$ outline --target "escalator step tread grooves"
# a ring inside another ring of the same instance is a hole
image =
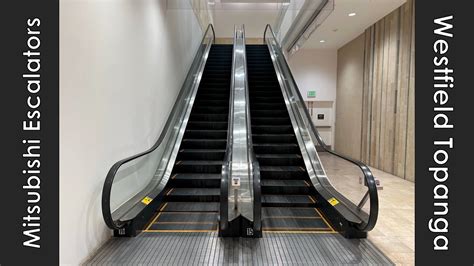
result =
[[[262,225],[264,230],[273,231],[326,231],[330,229],[316,209],[318,206],[310,186],[311,182],[307,173],[306,169],[291,122],[268,49],[266,45],[246,45],[249,92],[253,145],[260,167],[262,190]]]
[[[212,45],[209,54],[195,100],[170,178],[165,190],[162,203],[147,230],[161,232],[216,231],[217,225],[219,208],[221,173],[226,149],[231,76],[233,45]]]

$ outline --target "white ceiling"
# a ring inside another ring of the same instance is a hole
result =
[[[404,3],[407,0],[335,0],[335,5],[334,10],[312,35],[308,41],[304,44],[303,48],[324,49],[337,49],[361,34],[367,28]],[[246,36],[249,38],[261,38],[266,24],[274,24],[279,14],[279,9],[286,0],[209,0],[209,2],[215,1],[214,10],[214,22],[217,37],[232,37],[234,24],[245,24],[246,30]],[[356,16],[350,17],[347,15],[355,11]],[[326,40],[322,44],[320,40]],[[296,1],[300,0],[291,0],[291,2]]]
[[[217,37],[222,38],[231,38],[233,35],[234,25],[245,25],[246,33],[246,38],[262,38],[266,24],[274,24],[278,16],[282,0],[214,0],[215,4],[212,6],[214,14],[214,25]]]
[[[338,49],[364,32],[370,26],[406,2],[406,0],[335,0],[335,6],[333,11],[322,24],[313,33],[310,38],[303,46],[303,48],[326,49]],[[357,14],[349,18],[348,14],[354,12]],[[323,43],[319,42],[322,40],[326,41]]]

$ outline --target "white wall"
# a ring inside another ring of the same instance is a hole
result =
[[[303,97],[304,97],[306,101],[307,91],[312,90],[316,90],[316,101],[336,101],[337,65],[337,50],[302,49],[289,58],[289,64]]]
[[[142,151],[151,146],[156,140],[168,116],[202,36],[202,32],[191,8],[166,10],[166,0],[61,0],[60,5],[60,165],[60,263],[65,264],[78,264],[85,261],[100,245],[110,237],[111,232],[104,224],[101,212],[101,192],[105,175],[112,164],[118,160]]]
[[[309,49],[302,49],[290,57],[288,61],[293,75],[304,99],[308,101],[307,95],[307,91],[314,90],[316,91],[316,98],[308,99],[314,101],[318,101],[315,106],[327,108],[332,105],[331,116],[332,114],[332,124],[330,129],[320,129],[320,133],[327,135],[330,140],[331,145],[334,145],[334,132],[335,118],[337,71],[337,50]]]

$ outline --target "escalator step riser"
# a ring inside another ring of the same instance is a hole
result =
[[[218,174],[222,172],[222,165],[182,165],[178,164],[174,166],[173,171],[173,172],[178,173],[207,173]]]
[[[292,122],[288,119],[287,118],[271,117],[260,118],[256,117],[252,117],[252,124],[265,125],[287,125],[291,123]]]
[[[275,116],[279,117],[288,116],[289,118],[287,110],[251,110],[251,116],[254,117],[264,117]]]
[[[205,195],[207,196],[199,195],[168,195],[164,197],[165,201],[180,202],[219,202],[220,200],[220,196],[212,195]]]
[[[303,180],[307,178],[307,173],[303,171],[299,172],[295,171],[290,171],[286,172],[282,171],[261,171],[261,178],[263,179],[267,179],[272,180],[270,179],[283,180],[289,180],[294,179]]]
[[[227,137],[227,131],[221,130],[187,130],[184,135],[183,139],[190,139],[188,138],[195,139],[226,139]]]
[[[172,181],[171,179],[169,184],[171,187],[182,188],[220,188],[221,179],[190,179],[185,180],[181,179],[173,179]]]
[[[213,106],[194,106],[192,112],[205,113],[210,113],[214,112],[219,113],[224,113],[228,114],[229,108],[228,106],[224,107],[217,106],[219,107]],[[186,129],[190,129],[192,128],[188,128]],[[225,129],[227,129],[226,127]]]
[[[258,158],[258,163],[259,161],[260,165],[271,166],[279,166],[283,165],[290,166],[300,166],[304,165],[304,160],[303,162],[302,158]]]
[[[193,122],[189,121],[188,124],[187,129],[194,129],[201,130],[199,129],[208,130],[214,129],[219,130],[226,130],[228,126],[227,123],[228,122]]]
[[[254,151],[259,154],[293,154],[291,153],[297,154],[300,152],[298,147],[296,146],[275,145],[269,146],[262,146],[254,145]]]
[[[224,160],[225,155],[225,151],[221,151],[223,152],[179,152],[176,160]]]
[[[223,122],[227,122],[228,120],[228,115],[226,114],[202,114],[196,113],[191,115],[189,120],[192,121],[206,121]]]
[[[283,134],[279,135],[275,135],[271,134],[273,135],[253,135],[252,139],[254,144],[267,143],[295,143],[296,139],[294,135],[289,135]]]
[[[300,186],[296,187],[291,186],[287,187],[277,186],[262,186],[261,190],[263,194],[271,194],[292,195],[296,195],[307,194],[310,192],[309,187]]]
[[[212,141],[199,139],[187,140],[189,139],[184,139],[181,145],[181,149],[226,149],[227,144],[227,140],[216,140]]]
[[[252,126],[252,133],[255,134],[290,134],[294,133],[294,132],[291,126],[270,126],[266,127]]]
[[[280,203],[262,203],[262,207],[314,207],[312,208],[317,207],[317,204],[313,203],[293,203],[284,202]]]

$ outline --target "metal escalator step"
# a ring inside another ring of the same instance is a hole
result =
[[[178,161],[187,160],[203,160],[220,161],[224,160],[226,150],[224,149],[181,149],[178,154],[177,159]]]
[[[300,208],[282,207],[263,207],[262,210],[262,218],[283,217],[313,217],[320,216],[318,212],[317,212],[315,208],[308,208],[304,207]]]
[[[216,129],[217,130],[226,130],[228,126],[228,122],[227,121],[223,122],[218,122],[200,121],[189,121],[187,127],[187,129],[206,130]],[[208,108],[206,109],[202,109],[205,110],[212,110],[212,108]],[[224,110],[228,109],[227,105]]]
[[[227,139],[183,139],[180,148],[185,149],[225,149],[227,145]]]
[[[222,176],[220,173],[212,174],[207,174],[185,173],[173,174],[169,183],[168,183],[170,187],[177,188],[220,188],[221,180]]]
[[[183,223],[187,222],[204,223],[212,223],[217,221],[218,216],[218,212],[161,212],[158,217],[155,221],[155,223],[179,222],[183,222]]]
[[[199,138],[208,139],[226,139],[227,137],[227,130],[196,130],[188,129],[185,131],[184,138],[187,139],[201,139]]]
[[[222,176],[221,174],[188,174],[180,173],[172,176],[172,179],[179,180],[221,180]]]
[[[175,231],[184,230],[217,230],[218,212],[160,212],[151,225],[147,230],[177,230]]]
[[[222,169],[223,161],[219,160],[219,161],[197,160],[184,160],[182,161],[177,161],[174,166],[173,171],[175,173],[211,173],[216,174],[221,173]]]
[[[261,180],[261,185],[264,187],[273,187],[277,186],[284,187],[308,187],[308,184],[304,181],[306,180],[275,180],[270,179],[266,180]]]
[[[327,231],[331,231],[331,229],[324,221],[321,217],[305,218],[298,218],[291,217],[287,218],[267,218],[262,220],[262,230],[287,231],[300,231],[298,230],[305,231],[321,231],[319,230]]]
[[[262,186],[261,188],[262,194],[270,194],[291,195],[295,195],[299,194],[302,195],[310,193],[310,188],[309,184],[305,180],[299,179],[262,179],[261,182]]]
[[[303,166],[273,166],[261,165],[260,167],[260,171],[262,180],[265,179],[277,179],[281,180],[298,179],[304,179],[308,178],[308,174]]]
[[[155,231],[160,232],[160,231],[167,232],[173,232],[177,233],[182,232],[188,232],[211,231],[215,231],[218,229],[218,225],[217,221],[214,223],[172,223],[174,224],[166,223],[155,223],[150,226],[147,230],[147,231],[151,232]]]
[[[259,160],[260,165],[271,166],[279,166],[283,165],[292,166],[299,166],[304,165],[304,162],[301,155],[297,154],[258,154],[256,155],[258,162]]]
[[[255,110],[251,110],[251,115],[256,117],[269,116],[281,116],[285,115],[288,116],[288,112],[286,109],[278,110],[259,110],[253,109]]]
[[[265,207],[316,207],[316,203],[307,195],[262,195],[262,206]]]
[[[253,138],[253,142],[257,144],[260,143],[293,143],[296,141],[295,136],[294,134],[253,134],[252,137]]]
[[[182,196],[191,195],[202,195],[206,196],[209,195],[213,196],[221,194],[220,193],[220,189],[210,188],[201,189],[195,188],[174,188],[176,189],[172,189],[170,193],[167,195],[174,195],[179,196],[184,195]]]
[[[266,125],[291,125],[291,120],[288,118],[290,117],[252,117],[252,124],[261,125],[261,126]]]
[[[252,133],[255,134],[281,134],[281,133],[285,134],[289,134],[294,133],[293,129],[291,125],[280,125],[268,126],[252,125]]]
[[[189,119],[189,121],[197,121],[216,122],[227,122],[228,120],[228,115],[227,113],[215,114],[211,114],[199,113],[195,112],[197,113],[191,115]]]
[[[218,212],[219,210],[219,203],[217,202],[167,202],[161,207],[160,211],[165,212]]]
[[[257,154],[262,153],[268,154],[289,153],[298,153],[300,152],[299,147],[297,144],[291,143],[254,143],[253,146],[254,149]]]

